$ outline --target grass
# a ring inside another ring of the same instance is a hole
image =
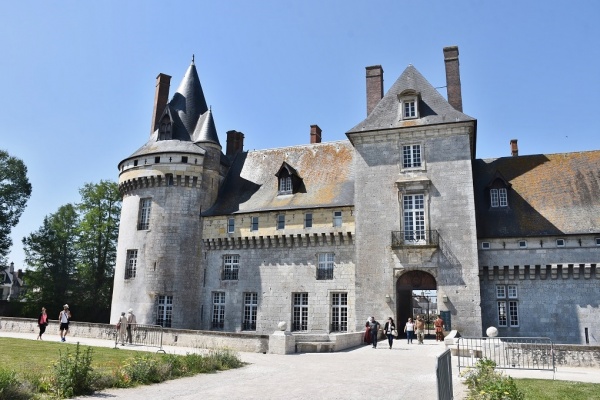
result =
[[[0,400],[57,399],[67,398],[74,395],[88,394],[105,388],[128,387],[151,383],[156,383],[175,378],[236,368],[244,365],[237,354],[226,349],[212,350],[203,355],[189,354],[183,356],[171,354],[160,354],[112,348],[83,346],[78,345],[75,340],[66,343],[8,338],[0,338],[0,344],[3,350],[0,354]]]
[[[515,379],[516,385],[524,394],[526,400],[600,400],[600,384],[567,381],[532,379]]]

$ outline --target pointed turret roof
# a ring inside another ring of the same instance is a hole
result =
[[[346,133],[352,133],[399,128],[406,126],[415,126],[470,121],[475,121],[475,119],[453,108],[448,102],[423,76],[414,66],[409,65],[371,112],[367,118]],[[419,105],[419,119],[404,120],[400,119],[401,105],[398,96],[408,92],[416,93],[420,96]]]
[[[210,109],[202,115],[201,115],[198,121],[193,134],[192,139],[195,143],[202,142],[212,142],[220,145],[211,109]]]

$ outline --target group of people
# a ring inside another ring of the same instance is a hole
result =
[[[121,311],[121,315],[117,324],[117,329],[119,337],[119,341],[121,342],[121,346],[124,346],[126,341],[130,344],[132,344],[132,327],[137,324],[136,317],[133,312],[133,309],[130,308],[127,313]]]
[[[406,334],[408,344],[412,344],[415,333],[419,344],[424,344],[425,326],[425,320],[420,316],[418,316],[415,322],[412,318],[409,318],[404,327],[404,331]],[[380,323],[372,316],[366,321],[365,325],[364,342],[373,346],[371,347],[377,349],[378,333],[381,329]],[[389,349],[392,349],[394,338],[398,336],[395,323],[392,317],[389,317],[383,327],[383,332],[386,336],[389,344]],[[436,341],[443,341],[444,320],[438,315],[437,318],[434,322],[434,324],[436,335]]]
[[[136,317],[133,312],[133,309],[129,308],[127,315],[122,311],[117,328],[122,347],[125,345],[125,340],[131,344],[132,342],[132,327],[137,324]],[[60,324],[60,332],[61,342],[65,342],[69,329],[69,323],[72,317],[68,304],[65,304],[62,311],[59,314],[58,320]],[[38,322],[39,332],[37,340],[43,340],[42,336],[45,332],[49,322],[48,316],[45,307],[42,307],[41,312],[38,318]]]

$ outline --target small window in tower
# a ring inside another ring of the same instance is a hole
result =
[[[167,186],[172,186],[174,185],[174,181],[173,176],[172,174],[166,174],[165,179],[166,177]]]
[[[304,227],[307,228],[311,228],[313,224],[313,217],[312,213],[306,213],[305,216],[304,223]]]
[[[227,232],[230,233],[234,233],[235,231],[235,218],[228,218]]]
[[[490,249],[490,242],[482,242],[481,244],[481,248],[484,249]]]
[[[186,156],[182,156],[182,158],[181,162],[184,163],[188,163],[188,157]]]
[[[253,231],[258,231],[259,223],[259,217],[251,217],[251,226],[250,230]]]
[[[137,166],[138,166],[138,160],[134,160],[134,167]]]
[[[156,156],[158,157],[155,157],[155,163],[160,163],[160,156]]]
[[[522,240],[518,242],[519,248],[527,248],[527,241],[523,240]]]
[[[564,247],[565,245],[565,240],[563,239],[557,239],[556,242],[557,247]]]
[[[342,225],[342,211],[334,211],[333,218],[333,227],[341,227]]]
[[[285,215],[283,214],[278,214],[277,217],[277,230],[281,230],[285,229]]]

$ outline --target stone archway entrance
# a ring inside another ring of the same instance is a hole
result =
[[[413,310],[415,302],[413,298],[413,291],[424,292],[426,291],[437,290],[437,283],[433,275],[426,272],[417,270],[408,272],[402,275],[397,282],[396,287],[396,297],[397,301],[396,308],[396,321],[397,327],[400,337],[406,337],[403,331],[404,325],[410,316],[413,320],[415,317]]]

